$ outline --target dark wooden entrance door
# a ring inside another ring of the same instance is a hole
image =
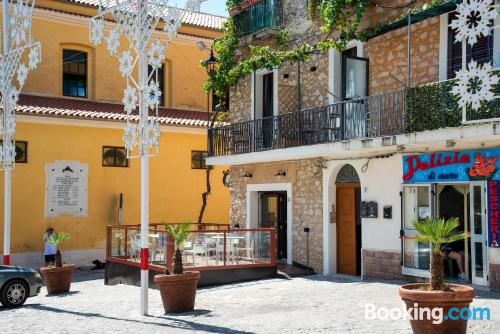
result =
[[[343,184],[336,187],[336,210],[337,254],[337,271],[342,274],[357,275],[357,268],[358,264],[357,255],[356,220],[357,216],[356,211],[356,193],[359,189],[359,185]]]
[[[260,207],[261,211],[260,227],[272,227],[276,229],[277,247],[277,259],[287,259],[287,198],[286,193],[281,193],[260,193],[261,203]]]

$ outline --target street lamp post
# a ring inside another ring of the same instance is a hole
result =
[[[149,157],[158,154],[159,137],[158,110],[161,94],[158,81],[158,71],[165,57],[165,50],[168,43],[175,35],[181,23],[182,9],[169,6],[169,0],[107,0],[105,3],[100,2],[97,15],[90,20],[90,39],[96,46],[104,39],[110,54],[117,57],[120,64],[119,69],[121,74],[126,80],[126,86],[122,102],[127,115],[124,137],[123,138],[127,152],[127,158],[139,158],[141,162],[141,296],[140,313],[146,316],[148,312],[148,269],[149,257],[148,240],[149,218]],[[202,0],[186,0],[185,11],[199,11]],[[161,27],[167,36],[162,40],[152,37]],[[121,39],[127,40],[127,45],[121,46]],[[137,67],[137,81],[134,77],[133,71]],[[148,66],[154,69],[148,74]],[[150,115],[150,109],[155,113]],[[104,30],[108,30],[107,36]]]
[[[41,44],[33,41],[31,29],[33,10],[35,6],[34,0],[30,4],[25,0],[18,0],[14,1],[2,0],[2,26],[3,38],[0,66],[0,89],[2,110],[0,114],[2,142],[0,146],[0,167],[4,172],[4,232],[3,255],[3,264],[10,265],[11,210],[11,177],[15,162],[15,130],[16,126],[15,111],[20,92],[27,78],[29,70],[35,69],[40,61]]]

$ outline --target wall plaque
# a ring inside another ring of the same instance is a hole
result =
[[[46,183],[45,206],[45,217],[54,217],[64,215],[87,216],[87,185],[88,165],[75,161],[57,161],[46,165]]]

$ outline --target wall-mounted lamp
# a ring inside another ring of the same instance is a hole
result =
[[[242,176],[243,179],[247,180],[252,178],[252,174],[247,171],[248,172],[245,172]]]
[[[278,170],[278,171],[275,175],[276,177],[280,177],[284,176],[282,177],[286,176],[286,171],[282,170]]]

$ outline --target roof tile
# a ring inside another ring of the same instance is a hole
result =
[[[16,111],[17,114],[45,116],[60,118],[86,119],[120,121],[125,121],[125,113],[122,104],[106,102],[98,102],[81,99],[77,99],[21,94]],[[198,111],[163,108],[160,107],[158,111],[158,119],[161,125],[177,125],[195,127],[207,127],[209,123],[209,118],[207,113]],[[133,118],[138,119],[137,114]]]

